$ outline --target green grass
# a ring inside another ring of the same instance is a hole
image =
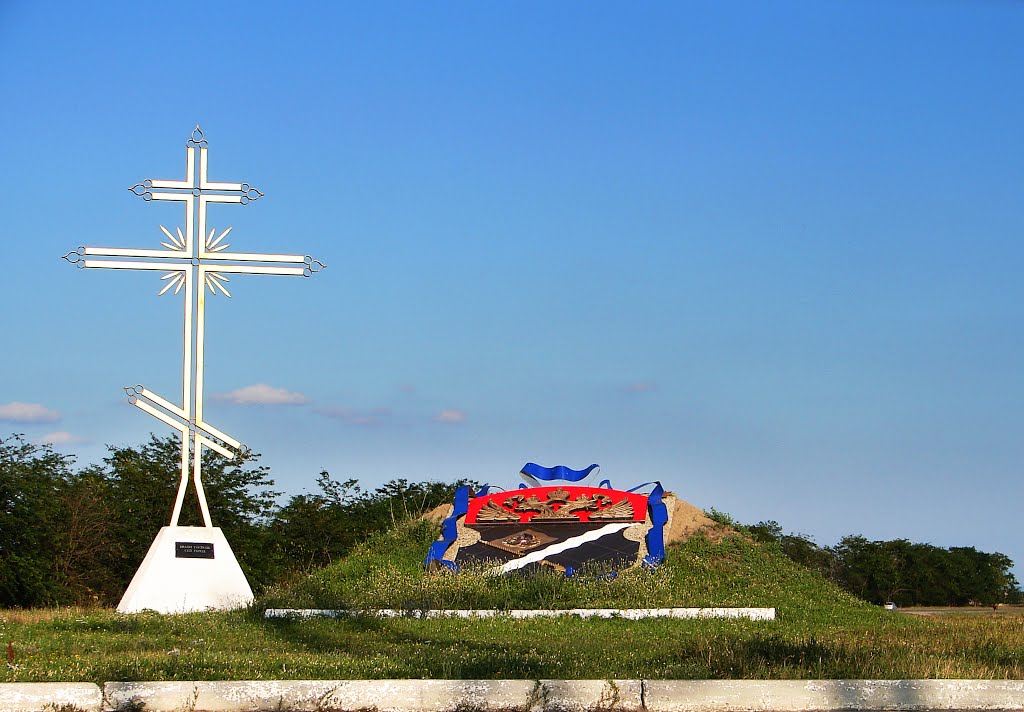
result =
[[[631,571],[610,582],[545,575],[528,578],[424,574],[420,564],[435,527],[412,524],[377,538],[338,563],[285,588],[269,592],[251,611],[166,617],[154,614],[122,616],[108,610],[0,611],[0,643],[13,642],[16,664],[5,668],[6,681],[48,681],[406,678],[929,678],[1024,678],[1024,618],[993,615],[915,617],[882,611],[854,599],[774,550],[735,536],[716,544],[700,537],[670,548],[667,563],[653,574]],[[528,608],[706,606],[775,606],[777,621],[671,620],[489,619],[480,621],[353,618],[303,620],[263,620],[262,609],[268,607]]]

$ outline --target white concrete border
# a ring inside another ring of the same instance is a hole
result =
[[[660,680],[345,680],[341,681],[114,682],[105,683],[102,694],[96,685],[81,683],[0,683],[0,712],[57,712],[63,704],[90,712],[134,709],[143,712],[400,712],[712,712],[836,712],[852,710],[898,712],[1024,710],[1024,680]]]
[[[449,609],[427,610],[373,609],[364,610],[326,609],[267,609],[264,614],[265,618],[278,618],[343,617],[363,615],[384,618],[482,618],[505,617],[521,619],[539,617],[577,616],[583,618],[619,618],[633,620],[651,618],[695,619],[710,618],[763,620],[775,620],[776,608],[667,608],[645,609],[582,609],[520,609],[506,610],[484,609]]]
[[[0,712],[40,712],[45,709],[56,710],[61,707],[70,706],[89,712],[99,712],[102,704],[102,694],[98,685],[90,683],[0,683]]]
[[[350,680],[346,681],[304,681],[107,683],[104,687],[105,710],[119,710],[143,704],[145,712],[268,712],[275,711],[298,712],[353,711],[374,710],[378,712],[452,712],[456,710],[525,711],[558,710],[562,712],[584,712],[595,709],[615,709],[624,712],[641,711],[642,685],[640,681],[565,680],[551,681],[507,680]]]
[[[644,681],[644,701],[647,712],[730,712],[737,710],[756,712],[793,712],[847,710],[893,710],[904,711],[949,710],[1024,710],[1024,681],[950,680],[726,680],[676,681]]]

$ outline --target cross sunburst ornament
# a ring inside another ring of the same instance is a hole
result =
[[[218,290],[226,296],[232,297],[224,285],[230,280],[221,273],[214,271],[207,271],[205,275],[205,285],[211,293],[216,294]],[[162,295],[173,288],[174,294],[178,294],[185,282],[185,272],[175,270],[166,273],[160,278],[168,281],[158,294]],[[211,229],[210,233],[205,239],[205,251],[209,254],[220,252],[231,246],[227,244],[219,244],[234,228],[229,227],[214,239],[216,229]],[[161,224],[160,229],[172,243],[162,242],[160,244],[173,251],[187,250],[187,244],[179,226],[177,230],[177,236],[174,235]]]
[[[195,487],[205,527],[213,527],[201,479],[201,456],[204,447],[230,458],[238,456],[243,449],[241,443],[206,422],[203,410],[205,325],[205,297],[207,291],[230,298],[228,274],[251,274],[309,276],[323,269],[325,264],[306,255],[229,252],[230,244],[224,242],[233,228],[207,230],[207,208],[210,203],[247,204],[265,196],[249,183],[217,182],[208,180],[208,141],[197,125],[186,143],[187,152],[186,177],[182,180],[144,180],[128,189],[146,201],[168,201],[182,203],[185,209],[184,228],[176,226],[173,231],[161,225],[163,249],[80,247],[64,255],[64,259],[81,268],[144,270],[161,271],[164,284],[158,295],[184,293],[182,396],[180,406],[139,385],[125,387],[130,403],[178,431],[182,436],[181,477],[169,525],[177,526],[190,475]]]

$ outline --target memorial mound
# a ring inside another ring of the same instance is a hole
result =
[[[777,546],[761,544],[710,519],[687,502],[665,498],[672,506],[663,563],[652,570],[639,566],[620,568],[598,562],[584,565],[570,577],[552,567],[538,567],[512,575],[494,575],[492,562],[466,562],[457,573],[446,567],[424,567],[424,553],[436,542],[439,522],[451,516],[451,504],[368,539],[343,558],[286,586],[270,590],[259,599],[259,608],[352,610],[398,609],[411,612],[445,609],[524,609],[722,607],[772,607],[788,622],[852,619],[875,615],[874,608],[839,589],[816,573],[793,563]]]

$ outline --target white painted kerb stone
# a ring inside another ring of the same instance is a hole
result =
[[[682,681],[644,681],[644,699],[647,712],[729,712],[740,710],[755,712],[800,712],[842,710],[881,710],[904,711],[944,710],[1024,710],[1024,681],[948,680],[780,680],[762,681],[746,680]]]
[[[67,705],[72,705],[88,712],[97,712],[101,709],[102,695],[100,688],[93,683],[0,683],[0,712],[39,712],[48,707],[52,708]]]
[[[532,709],[554,710],[569,712],[585,712],[589,710],[621,710],[631,712],[642,710],[642,682],[638,680],[542,680],[538,691],[541,699],[533,702]]]
[[[158,682],[107,683],[104,688],[106,710],[116,710],[143,704],[146,712],[281,712],[323,712],[329,710],[375,710],[379,712],[453,712],[458,709],[505,711],[514,710],[558,710],[562,712],[585,712],[598,709],[637,712],[641,709],[642,682],[635,680],[545,680],[359,680],[352,681]]]
[[[337,609],[265,609],[264,618],[350,617],[363,615],[384,618],[485,618],[506,617],[520,619],[543,617],[574,616],[584,618],[617,618],[634,620],[652,618],[696,619],[709,618],[764,620],[775,620],[776,608],[679,608],[623,609],[580,608],[576,609],[440,609],[418,610],[382,609],[351,610]]]
[[[109,683],[104,687],[107,709],[115,710],[133,703],[144,702],[146,712],[180,712],[194,709],[206,712],[321,712],[327,710],[364,710],[375,709],[379,712],[448,712],[458,706],[497,710],[506,707],[526,708],[535,683],[529,681],[385,680],[359,680],[355,681],[301,681]],[[496,706],[494,700],[508,701]]]

